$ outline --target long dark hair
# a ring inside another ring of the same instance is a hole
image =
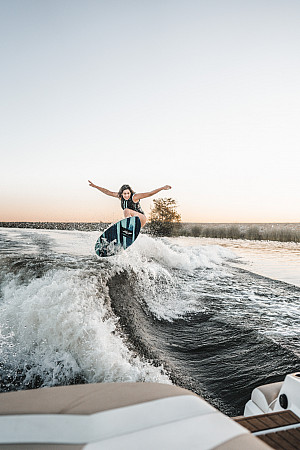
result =
[[[129,190],[130,190],[132,196],[134,193],[134,192],[132,188],[127,184],[123,184],[125,185],[122,185],[120,189],[119,188],[118,197],[121,198],[123,191],[128,189]]]

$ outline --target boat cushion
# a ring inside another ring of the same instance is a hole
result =
[[[278,383],[273,383],[264,385],[258,387],[253,390],[251,395],[251,399],[264,413],[269,412],[269,405],[271,405],[271,409],[275,408],[274,407],[275,401],[272,406],[271,403],[276,399],[279,394],[282,384],[282,382],[276,382]]]

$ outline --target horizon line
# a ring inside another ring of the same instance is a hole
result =
[[[92,222],[84,221],[75,221],[69,220],[71,221],[0,221],[0,228],[4,224],[26,224],[24,223],[33,224],[70,224],[74,223],[81,224],[92,224],[107,223],[111,223],[115,221],[90,221]],[[296,222],[282,222],[278,221],[268,222],[236,222],[238,221],[230,222],[192,222],[186,221],[188,222],[179,222],[179,224],[234,224],[238,225],[245,224],[282,224],[299,224],[300,226],[300,221]]]

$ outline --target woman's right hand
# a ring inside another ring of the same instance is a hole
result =
[[[94,187],[96,187],[96,185],[92,182],[89,180],[88,179],[89,185],[89,186]]]

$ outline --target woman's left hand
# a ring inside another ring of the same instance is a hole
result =
[[[163,190],[168,190],[172,188],[170,185],[165,185],[163,188]]]

